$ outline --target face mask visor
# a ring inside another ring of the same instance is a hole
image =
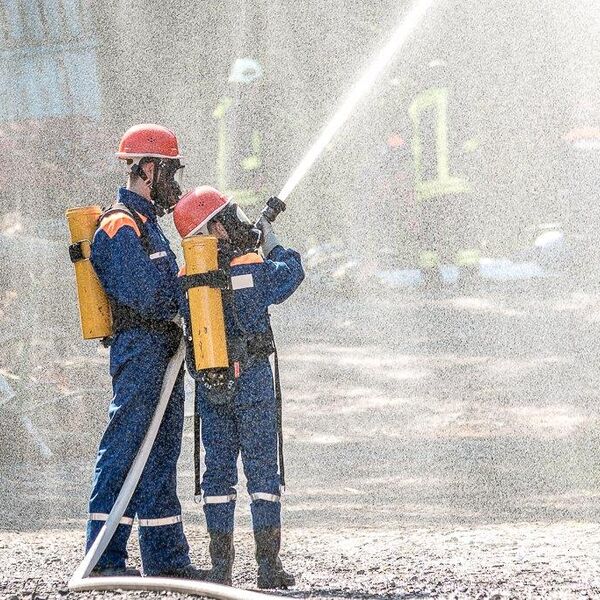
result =
[[[239,221],[244,224],[248,225],[252,225],[251,221],[250,220],[245,213],[237,204],[233,204],[233,206],[235,206],[236,215]]]
[[[154,182],[152,188],[152,198],[157,208],[157,213],[161,216],[172,211],[182,195],[181,186],[184,165],[177,159],[159,159],[155,164],[155,171]]]

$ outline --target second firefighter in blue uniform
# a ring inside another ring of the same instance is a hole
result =
[[[268,311],[269,305],[282,303],[297,289],[304,277],[300,256],[296,251],[281,246],[267,221],[262,220],[264,257],[252,250],[252,227],[241,210],[213,187],[203,186],[183,196],[174,213],[175,223],[182,237],[195,234],[211,234],[219,239],[220,252],[231,255],[227,258],[233,291],[225,297],[224,308],[228,350],[235,385],[233,391],[226,394],[214,392],[204,384],[202,377],[196,374],[196,409],[201,417],[206,468],[201,483],[203,506],[210,538],[209,548],[212,564],[209,579],[230,585],[234,554],[233,535],[238,476],[237,459],[241,455],[250,501],[258,567],[258,587],[263,588],[284,588],[294,584],[294,578],[283,570],[279,556],[281,537],[281,482],[278,459],[278,411],[269,356],[274,349]]]

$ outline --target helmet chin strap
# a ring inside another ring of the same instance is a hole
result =
[[[150,181],[148,176],[140,165],[139,163],[134,163],[131,167],[130,173],[137,176],[144,182],[149,189],[151,194],[154,186],[155,180],[154,174],[156,171],[155,167],[153,174],[153,179],[154,180]],[[153,204],[154,202],[153,198],[152,200]]]

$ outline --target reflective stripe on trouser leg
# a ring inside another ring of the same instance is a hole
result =
[[[279,497],[269,494],[262,494],[252,494],[253,498],[250,506],[251,510],[253,529],[258,530],[273,527],[281,527],[281,503]],[[268,500],[263,498],[263,496],[270,496],[278,499],[272,499]]]
[[[162,518],[146,519],[139,518],[138,521],[140,527],[157,527],[169,525],[173,525],[182,522],[182,518],[181,515],[174,515],[176,516]]]
[[[224,504],[230,502],[234,502],[236,499],[236,494],[231,494],[227,495],[215,496],[203,495],[202,502],[204,505],[209,504]]]
[[[236,494],[226,494],[228,495],[215,496],[203,495],[203,509],[207,524],[207,531],[223,533],[231,533],[233,529],[234,516],[236,499]]]
[[[272,502],[280,502],[280,496],[275,494],[266,493],[260,492],[257,492],[250,494],[252,501],[261,500]]]
[[[91,521],[107,521],[109,514],[107,513],[90,513],[87,518]],[[130,526],[133,525],[134,519],[131,517],[125,517],[125,516],[120,519],[119,524],[128,525]]]

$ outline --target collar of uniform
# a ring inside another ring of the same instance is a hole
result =
[[[148,200],[134,192],[123,187],[120,187],[118,195],[118,199],[129,208],[134,210],[143,216],[148,218],[152,221],[156,221],[157,217],[154,205]]]
[[[255,253],[247,253],[247,254],[236,257],[231,260],[230,266],[234,266],[264,263],[263,258],[259,254]]]

